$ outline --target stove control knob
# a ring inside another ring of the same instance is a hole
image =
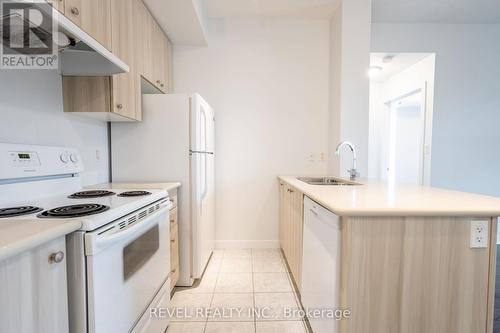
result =
[[[69,158],[68,153],[65,152],[60,155],[60,159],[63,163],[67,163],[69,162]]]
[[[70,155],[70,159],[73,163],[77,163],[79,160],[78,155],[74,154],[72,154]]]

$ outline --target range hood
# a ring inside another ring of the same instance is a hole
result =
[[[46,7],[50,12],[54,25],[57,29],[57,36],[52,36],[58,46],[59,52],[59,69],[62,76],[110,76],[116,74],[129,72],[129,66],[117,57],[97,41],[66,17],[53,8],[48,6],[43,6],[42,10]],[[23,25],[26,21],[21,16],[9,15],[9,20],[10,28],[16,27],[21,35]],[[44,35],[49,36],[53,32],[37,28],[38,32],[37,36]],[[1,25],[3,29],[6,21],[6,16],[1,16]],[[22,38],[22,36],[16,36],[12,33],[9,38]],[[5,43],[9,41],[3,39],[2,42]]]

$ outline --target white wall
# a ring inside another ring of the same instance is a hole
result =
[[[423,162],[425,171],[423,176],[424,184],[431,185],[431,168],[432,134],[434,102],[434,96],[435,54],[430,54],[420,61],[404,69],[383,81],[380,82],[375,79],[371,81],[370,86],[369,139],[369,177],[377,179],[385,179],[386,173],[383,169],[387,162],[383,160],[386,159],[389,153],[390,109],[384,104],[412,92],[421,89],[426,91],[426,101],[425,132],[424,145],[427,147]]]
[[[498,128],[500,121],[500,67],[498,63],[500,56],[500,25],[496,24],[487,25],[471,24],[462,25],[446,24],[388,24],[378,23],[372,25],[372,52],[436,52],[435,93],[434,110],[431,184],[435,186],[500,196],[500,177],[498,173],[500,162],[500,132]]]
[[[0,142],[5,142],[64,146],[78,148],[82,157],[86,171],[82,175],[82,180],[85,186],[108,181],[108,136],[106,123],[88,119],[69,114],[63,113],[61,76],[54,71],[42,70],[22,70],[16,71],[0,70]],[[100,152],[100,160],[96,160],[96,149]]]
[[[343,2],[330,22],[331,48],[330,95],[330,126],[329,149],[330,154],[329,167],[330,174],[339,174],[343,176],[348,176],[346,170],[351,169],[352,163],[352,156],[347,149],[341,153],[340,159],[334,155],[337,144],[341,141],[351,141],[356,147],[358,151],[358,168],[362,176],[366,177],[368,172],[368,154],[369,82],[367,74],[370,58],[371,0],[348,0]]]
[[[208,31],[209,46],[205,48],[174,47],[174,91],[179,92],[199,92],[214,107],[216,114],[216,167],[217,225],[216,236],[219,246],[227,247],[268,246],[277,246],[278,232],[278,175],[313,175],[326,173],[326,161],[319,161],[320,152],[326,153],[328,148],[328,90],[329,68],[329,23],[325,20],[310,20],[221,19],[209,20]],[[315,161],[311,163],[309,156],[313,152]]]

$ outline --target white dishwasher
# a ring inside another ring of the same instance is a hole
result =
[[[339,308],[340,257],[340,231],[341,226],[339,217],[305,196],[304,203],[304,221],[303,244],[302,295],[302,304],[306,310],[327,310],[322,312],[327,314],[328,310],[334,311]],[[309,316],[309,321],[314,333],[333,333],[338,331],[338,322],[333,318]]]

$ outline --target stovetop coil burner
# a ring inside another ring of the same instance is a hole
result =
[[[96,198],[110,196],[115,194],[115,192],[104,190],[88,190],[90,191],[85,191],[77,192],[69,196],[68,197],[68,198],[75,199]]]
[[[153,193],[146,191],[125,191],[127,192],[123,192],[117,195],[120,197],[132,197],[143,196],[150,195]]]
[[[102,205],[98,204],[79,204],[73,205],[59,207],[45,211],[37,215],[40,218],[66,218],[79,217],[97,214],[104,212],[109,210],[109,206]]]
[[[39,207],[31,206],[20,206],[18,207],[0,208],[0,218],[4,218],[15,217],[25,215],[33,214],[42,211],[43,209]]]

